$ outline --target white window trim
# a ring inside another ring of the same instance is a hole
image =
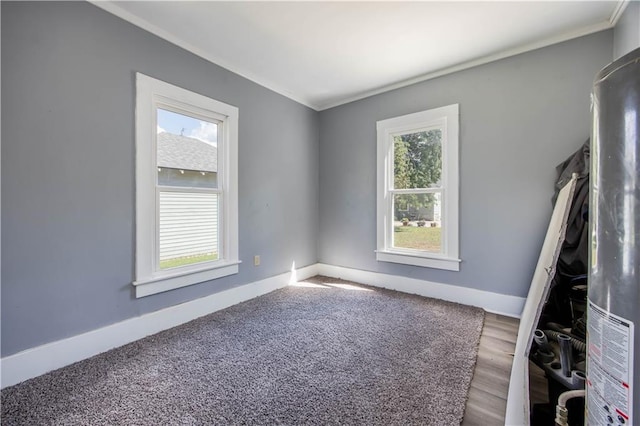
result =
[[[383,120],[377,122],[377,241],[376,260],[381,261],[455,271],[459,271],[460,262],[459,255],[459,104],[454,104],[443,107]],[[392,195],[389,191],[393,184],[394,161],[392,136],[398,133],[424,129],[436,124],[443,124],[443,142],[442,146],[443,158],[442,193],[443,253],[431,253],[408,249],[392,248],[393,218],[392,203],[388,200]]]
[[[238,147],[238,108],[136,72],[136,248],[135,279],[136,297],[141,297],[238,273],[240,260],[238,254],[238,176],[237,169]],[[221,191],[224,195],[221,208],[222,224],[220,228],[223,249],[218,260],[159,271],[156,265],[157,260],[158,204],[156,190],[157,173],[156,148],[157,122],[156,110],[158,106],[186,112],[223,123],[219,138],[218,162],[223,174],[218,180]]]

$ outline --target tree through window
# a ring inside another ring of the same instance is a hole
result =
[[[428,251],[438,253],[442,251],[441,213],[440,209],[442,164],[442,129],[436,128],[427,130],[402,134],[393,136],[394,166],[394,190],[400,190],[411,189],[412,193],[393,192],[394,220],[393,247]]]
[[[458,112],[457,105],[450,106],[394,118],[378,122],[378,260],[431,266],[435,263],[414,259],[417,257],[454,260],[443,269],[458,268],[457,249],[458,159]],[[438,265],[448,262],[438,261]]]

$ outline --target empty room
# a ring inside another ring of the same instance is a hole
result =
[[[424,2],[2,1],[1,6],[1,220],[0,225],[1,423],[8,425],[444,425],[607,424],[609,418],[629,425],[640,408],[640,368],[633,368],[637,316],[640,225],[640,131],[640,1],[510,2]]]

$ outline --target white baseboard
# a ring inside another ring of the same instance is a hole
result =
[[[29,349],[0,359],[0,386],[4,388],[137,340],[253,298],[257,297],[286,286],[290,283],[320,274],[336,278],[340,278],[374,286],[481,307],[488,311],[518,318],[524,305],[524,298],[398,276],[323,264],[314,264],[306,267],[180,304],[71,337]]]
[[[506,295],[464,287],[432,282],[412,278],[323,264],[317,264],[317,272],[322,275],[353,281],[368,285],[434,298],[480,307],[486,311],[512,317],[520,318],[521,313],[526,299],[521,297]]]
[[[295,271],[282,274],[177,305],[64,339],[39,346],[0,359],[1,387],[4,388],[68,365],[159,332],[182,324],[208,314],[265,294],[288,285],[293,277],[302,280],[317,274],[316,264]]]

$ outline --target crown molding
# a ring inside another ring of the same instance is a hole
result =
[[[611,27],[616,27],[617,23],[626,9],[630,1],[631,0],[619,0],[609,20]]]
[[[591,34],[612,28],[611,18],[607,20],[578,30],[568,32],[514,48],[505,50],[466,62],[448,67],[412,78],[364,92],[332,102],[319,105],[319,111],[325,110],[397,89],[475,67],[552,45],[560,43]]]
[[[325,102],[315,102],[300,94],[294,93],[279,85],[264,79],[223,59],[210,54],[163,29],[127,11],[111,0],[86,0],[90,3],[124,20],[161,38],[200,57],[270,90],[316,111],[322,111],[369,97],[471,68],[573,39],[608,29],[613,28],[621,17],[630,0],[618,0],[617,4],[610,17],[604,21],[590,26],[567,32],[535,42],[483,56],[473,60],[447,67],[412,78]]]
[[[115,3],[111,0],[86,0],[91,4],[161,38],[210,62],[257,84],[265,88],[288,98],[298,103],[318,111],[318,107],[304,96],[300,96],[274,83],[261,78],[250,72],[234,65],[225,60],[210,54],[199,48],[187,42],[167,31],[127,11]]]

